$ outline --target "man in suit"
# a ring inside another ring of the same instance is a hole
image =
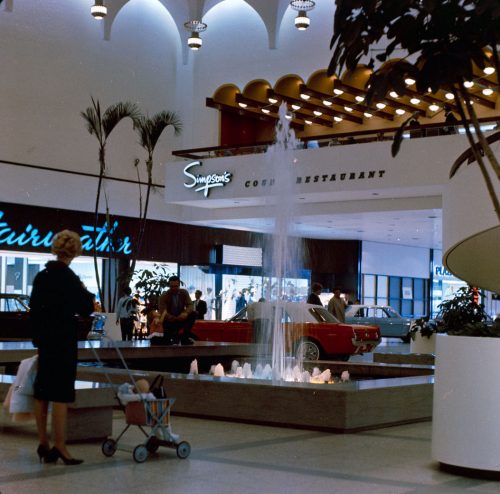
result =
[[[195,300],[193,303],[194,311],[195,315],[195,319],[199,320],[203,320],[205,317],[206,312],[207,314],[207,303],[203,300],[201,299],[202,291],[200,290],[196,290],[195,293]]]
[[[308,297],[307,299],[307,303],[316,305],[323,306],[323,305],[319,296],[321,294],[323,287],[320,283],[314,282],[311,287],[311,292]]]

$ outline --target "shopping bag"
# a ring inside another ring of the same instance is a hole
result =
[[[32,357],[21,361],[18,370],[14,384],[14,389],[15,393],[23,395],[28,395],[32,396],[34,393],[34,381],[36,376],[37,370],[38,356],[36,355]]]
[[[167,398],[167,395],[166,390],[163,384],[164,380],[164,378],[162,375],[158,374],[154,379],[151,384],[150,387],[150,391],[156,398],[161,399]]]

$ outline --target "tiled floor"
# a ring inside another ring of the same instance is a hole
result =
[[[188,493],[195,494],[308,493],[403,494],[454,493],[483,494],[500,492],[500,482],[456,476],[440,471],[437,464],[430,458],[431,423],[413,424],[347,435],[184,418],[173,416],[173,430],[191,443],[192,453],[187,460],[178,459],[174,450],[162,448],[144,463],[138,464],[132,459],[131,448],[127,451],[119,450],[110,459],[103,456],[97,443],[70,445],[74,456],[85,458],[85,462],[80,466],[40,465],[35,453],[36,441],[34,432],[6,429],[0,434],[2,445],[2,460],[0,466],[0,494],[60,494],[64,493],[87,494],[108,492],[127,493]],[[133,426],[121,442],[123,447],[138,445],[142,439],[138,428]],[[121,431],[124,425],[121,413],[115,412],[115,434]]]
[[[450,474],[441,470],[431,457],[431,422],[420,423],[345,435],[320,432],[196,419],[172,416],[173,431],[192,444],[192,453],[187,460],[178,459],[174,450],[162,448],[143,464],[134,463],[131,451],[144,438],[137,427],[132,427],[120,444],[129,451],[119,450],[110,459],[102,455],[99,443],[74,444],[70,446],[73,455],[86,461],[80,466],[48,465],[39,464],[35,451],[37,443],[33,425],[15,429],[7,426],[0,428],[1,451],[0,474],[0,494],[73,494],[113,493],[266,494],[270,493],[331,494],[432,494],[483,494],[500,492],[500,482]],[[376,350],[383,352],[408,352],[408,346],[388,339]],[[123,413],[116,411],[114,422],[115,436],[124,429]],[[371,355],[353,357],[354,361],[371,360]]]

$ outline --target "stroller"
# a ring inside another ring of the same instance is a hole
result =
[[[139,394],[139,401],[131,401],[124,403],[120,398],[117,387],[112,381],[96,349],[92,344],[92,340],[88,340],[98,363],[102,368],[109,383],[112,387],[120,407],[125,412],[126,426],[116,439],[106,438],[102,444],[102,453],[108,457],[113,456],[117,450],[121,439],[132,425],[137,426],[145,436],[145,440],[134,448],[132,454],[134,460],[138,463],[144,462],[150,453],[155,453],[160,446],[175,449],[178,457],[184,459],[190,455],[191,447],[187,441],[179,441],[179,435],[172,433],[170,421],[170,410],[176,398],[164,398],[146,399],[143,394]],[[137,388],[133,374],[128,367],[121,351],[114,341],[103,336],[100,341],[108,340],[117,353],[133,387]]]

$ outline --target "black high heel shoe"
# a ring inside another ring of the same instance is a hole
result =
[[[56,463],[59,458],[63,461],[65,465],[78,465],[84,462],[80,459],[69,458],[65,457],[56,447],[53,447],[47,454],[45,457],[45,463]]]
[[[48,447],[40,443],[36,451],[39,457],[40,463],[45,462],[48,455],[50,451]]]

